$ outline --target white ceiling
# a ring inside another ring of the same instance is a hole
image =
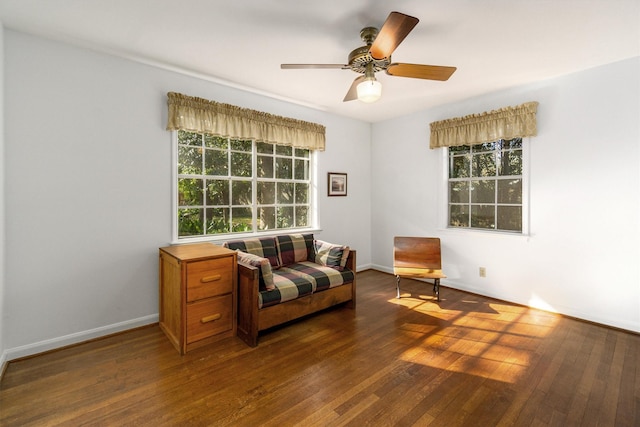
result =
[[[311,2],[300,0],[0,0],[0,19],[5,27],[181,70],[248,90],[370,122],[375,122],[494,91],[558,76],[640,55],[640,0],[421,0],[405,1],[361,0],[327,0]],[[457,66],[457,70],[447,83],[389,76],[382,72],[376,75],[383,85],[383,98],[374,104],[341,101],[357,74],[349,70],[280,70],[280,63],[347,63],[348,52],[363,44],[358,33],[365,26],[380,27],[392,9],[416,17],[421,21],[392,55],[394,62]]]

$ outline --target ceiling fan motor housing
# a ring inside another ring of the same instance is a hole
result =
[[[391,62],[391,57],[381,59],[377,60],[372,57],[369,52],[370,48],[378,33],[378,29],[374,27],[366,27],[361,30],[360,35],[362,39],[366,44],[353,50],[349,55],[348,60],[348,64],[352,71],[363,74],[365,73],[367,65],[371,63],[373,67],[373,71],[376,72],[386,69]]]

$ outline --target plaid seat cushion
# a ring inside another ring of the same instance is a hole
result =
[[[312,283],[308,280],[293,272],[289,271],[276,270],[273,274],[275,289],[268,291],[260,291],[258,295],[258,307],[261,308],[272,306],[280,303],[296,299],[296,298],[311,294],[313,291]]]
[[[333,244],[319,240],[314,240],[314,252],[315,254],[314,261],[320,265],[332,267],[339,269],[344,269],[349,253],[349,247],[347,246]]]
[[[273,268],[278,268],[280,265],[276,247],[275,239],[272,237],[264,237],[262,238],[254,238],[230,241],[224,243],[223,246],[233,250],[239,250],[243,252],[252,254],[264,258],[268,259]]]
[[[294,263],[308,260],[313,252],[313,234],[291,234],[287,235],[280,235],[275,237],[276,245],[279,258],[279,266],[286,266]]]
[[[259,276],[259,290],[273,290],[275,287],[271,265],[268,259],[252,254],[236,250],[238,258],[238,261],[252,266],[259,267],[260,271]]]
[[[317,292],[342,285],[342,284],[352,282],[354,278],[354,273],[348,269],[344,269],[340,271],[335,268],[319,265],[316,263],[307,261],[296,263],[283,268],[284,271],[291,272],[298,275],[308,281],[312,283],[313,288],[313,292]]]

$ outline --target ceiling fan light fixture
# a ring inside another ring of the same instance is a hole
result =
[[[382,91],[382,87],[381,83],[374,78],[367,78],[358,84],[357,89],[357,96],[360,101],[367,103],[372,103],[376,101],[381,97]]]

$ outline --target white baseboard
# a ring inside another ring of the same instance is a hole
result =
[[[4,367],[4,364],[12,360],[37,354],[63,347],[79,343],[104,336],[151,324],[158,322],[158,314],[151,315],[89,330],[75,333],[42,341],[13,348],[7,349],[0,355],[0,367]]]
[[[370,268],[375,270],[391,274],[393,274],[393,268],[376,264],[370,264]]]
[[[359,272],[373,268],[371,264],[365,264],[363,265],[357,265],[356,268],[356,272]]]

